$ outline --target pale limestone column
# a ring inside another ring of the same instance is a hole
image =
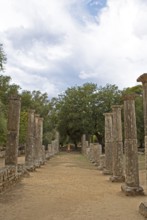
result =
[[[94,148],[93,143],[90,143],[90,160],[93,164],[95,162],[94,159]]]
[[[105,168],[105,154],[101,154],[100,157],[100,165],[98,166],[98,170],[104,170]]]
[[[52,156],[52,148],[51,144],[48,144],[48,148],[49,156]]]
[[[59,146],[60,142],[59,144],[60,135],[58,131],[56,131],[55,140],[56,140],[56,144],[55,149],[56,153],[59,153]]]
[[[143,188],[139,186],[139,177],[138,158],[138,154],[137,135],[136,123],[135,104],[135,95],[127,95],[125,96],[124,97],[124,135],[125,141],[124,139],[125,157],[125,175],[126,173],[125,180],[125,184],[122,185],[121,188],[123,192],[127,195],[138,195],[143,194]]]
[[[112,106],[113,120],[113,154],[113,174],[110,178],[111,181],[114,182],[123,182],[125,180],[123,168],[123,150],[122,133],[122,127],[121,114],[121,110],[122,106],[118,105],[114,105]]]
[[[42,158],[42,162],[41,160],[42,164],[45,164],[46,160],[46,156],[45,147],[44,145],[41,146]]]
[[[93,143],[93,149],[94,157],[94,161],[96,166],[100,166],[100,157],[102,153],[101,151],[102,149],[100,144],[98,143]]]
[[[90,154],[90,149],[88,141],[85,141],[86,151],[86,155],[88,159]]]
[[[44,152],[45,154],[44,149],[42,146],[43,140],[43,118],[41,117],[39,117],[38,122],[38,130],[39,138],[38,136],[39,140],[39,147],[38,145],[39,150],[38,148],[39,154],[39,161],[41,165],[45,163],[44,156]]]
[[[85,144],[86,140],[86,136],[87,135],[83,134],[81,140],[82,150],[82,154],[86,154],[86,148]]]
[[[106,113],[104,114],[105,118],[105,169],[103,170],[103,174],[107,175],[111,175],[113,174],[112,169],[113,171],[112,167],[113,163],[112,157],[113,153],[113,134],[112,125],[113,113]]]
[[[27,168],[28,166],[28,169],[34,169],[34,140],[35,142],[34,133],[34,126],[35,114],[34,116],[35,110],[29,110],[28,113],[28,120],[27,135],[27,139],[25,153],[25,164]]]
[[[143,102],[144,118],[144,132],[145,138],[144,136],[145,150],[145,161],[146,177],[147,175],[147,73],[143,73],[145,74],[140,75],[137,80],[137,82],[142,82],[143,90]],[[142,202],[139,207],[139,212],[146,217],[147,217],[147,202]]]
[[[17,95],[13,96],[12,95],[9,99],[8,114],[8,119],[7,128],[8,132],[7,137],[6,151],[5,156],[5,165],[12,165],[17,166],[18,149],[19,139],[19,130],[20,116],[21,102],[21,98]]]
[[[57,152],[57,140],[55,140],[57,139],[53,140],[54,154],[57,154],[58,150]]]
[[[39,118],[40,118],[39,114],[35,114],[35,118],[34,131],[35,142],[34,149],[34,163],[36,167],[40,167],[40,160],[39,162],[40,158],[40,135],[39,122]]]
[[[48,144],[47,149],[45,147],[45,154],[46,160],[49,160],[51,156],[50,152],[51,148],[50,150],[50,144]]]

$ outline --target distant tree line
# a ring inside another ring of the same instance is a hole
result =
[[[13,94],[19,94],[21,97],[21,106],[20,129],[20,134],[19,141],[20,145],[25,145],[26,141],[27,122],[28,112],[29,109],[34,109],[37,114],[44,118],[43,137],[43,144],[47,146],[55,137],[56,130],[58,130],[60,134],[60,138],[61,144],[65,144],[70,142],[75,144],[76,147],[81,138],[82,134],[86,134],[87,138],[92,141],[102,143],[100,144],[104,145],[104,118],[103,113],[112,111],[111,106],[115,104],[123,104],[123,95],[133,93],[137,94],[136,101],[136,113],[137,127],[139,146],[143,147],[144,139],[143,107],[142,100],[142,85],[135,86],[130,88],[126,88],[122,90],[118,89],[116,85],[107,84],[103,87],[92,83],[87,83],[80,86],[75,86],[67,89],[64,93],[60,94],[56,97],[49,99],[47,93],[42,93],[39,91],[33,91],[21,90],[20,86],[15,84],[11,84],[11,76],[5,76],[1,74],[0,77],[0,146],[5,146],[6,142],[7,130],[7,122],[8,100],[9,96]],[[2,72],[4,69],[4,65],[6,62],[6,56],[4,52],[1,43],[0,46],[0,71]],[[123,120],[123,113],[122,115],[122,122]]]

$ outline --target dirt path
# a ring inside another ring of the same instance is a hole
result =
[[[31,177],[25,178],[10,191],[0,195],[0,220],[142,220],[145,218],[138,213],[138,207],[141,201],[147,200],[147,198],[142,196],[136,197],[126,197],[120,190],[121,183],[112,183],[108,181],[108,176],[105,176],[99,171],[85,158],[80,154],[62,153],[48,161],[47,164],[33,173],[31,173]]]

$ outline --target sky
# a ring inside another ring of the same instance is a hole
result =
[[[36,90],[47,93],[49,97],[55,97],[69,88],[73,86],[80,86],[87,82],[91,83],[95,83],[99,86],[104,86],[109,83],[117,85],[121,89],[138,85],[136,79],[142,74],[147,72],[147,0],[0,0],[0,40],[7,57],[7,62],[5,71],[0,74],[11,76],[12,82],[20,86],[23,90],[27,90],[31,91]]]

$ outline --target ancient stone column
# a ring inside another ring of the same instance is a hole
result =
[[[106,113],[104,114],[105,118],[105,169],[103,170],[103,174],[108,175],[112,175],[112,167],[113,159],[112,161],[113,149],[113,138],[112,121],[113,113]]]
[[[46,150],[42,147],[43,137],[43,118],[39,117],[38,122],[38,130],[39,138],[38,136],[39,140],[39,145],[38,146],[39,150],[38,148],[39,154],[39,160],[40,164],[44,164],[45,163],[44,158],[44,150]]]
[[[94,163],[95,162],[94,157],[94,147],[93,143],[90,143],[90,158],[89,158],[92,163]]]
[[[114,105],[112,106],[113,118],[113,152],[113,174],[110,178],[111,181],[114,182],[123,182],[125,179],[123,169],[123,150],[122,133],[122,127],[121,114],[121,110],[122,106],[118,105]]]
[[[125,141],[124,139],[125,159],[125,175],[126,173],[125,180],[125,184],[122,185],[121,188],[123,192],[127,195],[136,195],[143,194],[143,188],[139,186],[139,177],[138,158],[138,154],[137,135],[136,123],[135,104],[135,95],[127,95],[125,96],[124,97],[124,135]]]
[[[55,140],[56,138],[56,153],[60,152],[59,151],[59,143],[60,135],[58,131],[56,131]]]
[[[144,132],[145,138],[144,136],[145,148],[145,168],[147,173],[147,73],[143,73],[145,74],[140,75],[137,80],[137,82],[142,82],[143,90],[143,101],[144,117]],[[147,202],[142,202],[139,207],[139,212],[146,217],[147,217]]]
[[[34,170],[34,118],[35,118],[34,114],[35,110],[29,110],[28,113],[28,120],[27,135],[27,139],[25,153],[25,162],[26,168],[27,166],[29,170],[33,170],[32,169]]]
[[[81,145],[82,149],[82,154],[86,154],[86,148],[85,144],[86,140],[86,136],[87,135],[83,134],[81,139],[81,143],[82,147]]]
[[[7,128],[8,132],[7,137],[6,151],[5,156],[5,165],[12,165],[16,166],[17,164],[18,149],[19,139],[19,130],[20,114],[21,102],[21,98],[17,95],[13,96],[11,96],[9,100],[8,115],[8,119]]]
[[[93,143],[93,154],[94,162],[95,166],[99,166],[100,164],[100,156],[102,152],[101,151],[101,145],[98,143]]]
[[[49,156],[52,156],[52,148],[51,144],[48,144],[48,148]]]
[[[35,142],[34,147],[34,163],[36,167],[40,167],[40,136],[39,121],[39,114],[35,114],[35,118],[34,131]]]
[[[46,156],[45,147],[43,144],[41,147],[41,155],[42,153],[41,157],[42,155],[41,159],[41,163],[44,164],[45,164],[46,160]]]
[[[105,154],[101,154],[100,157],[100,163],[98,167],[98,170],[104,170],[105,168]]]

